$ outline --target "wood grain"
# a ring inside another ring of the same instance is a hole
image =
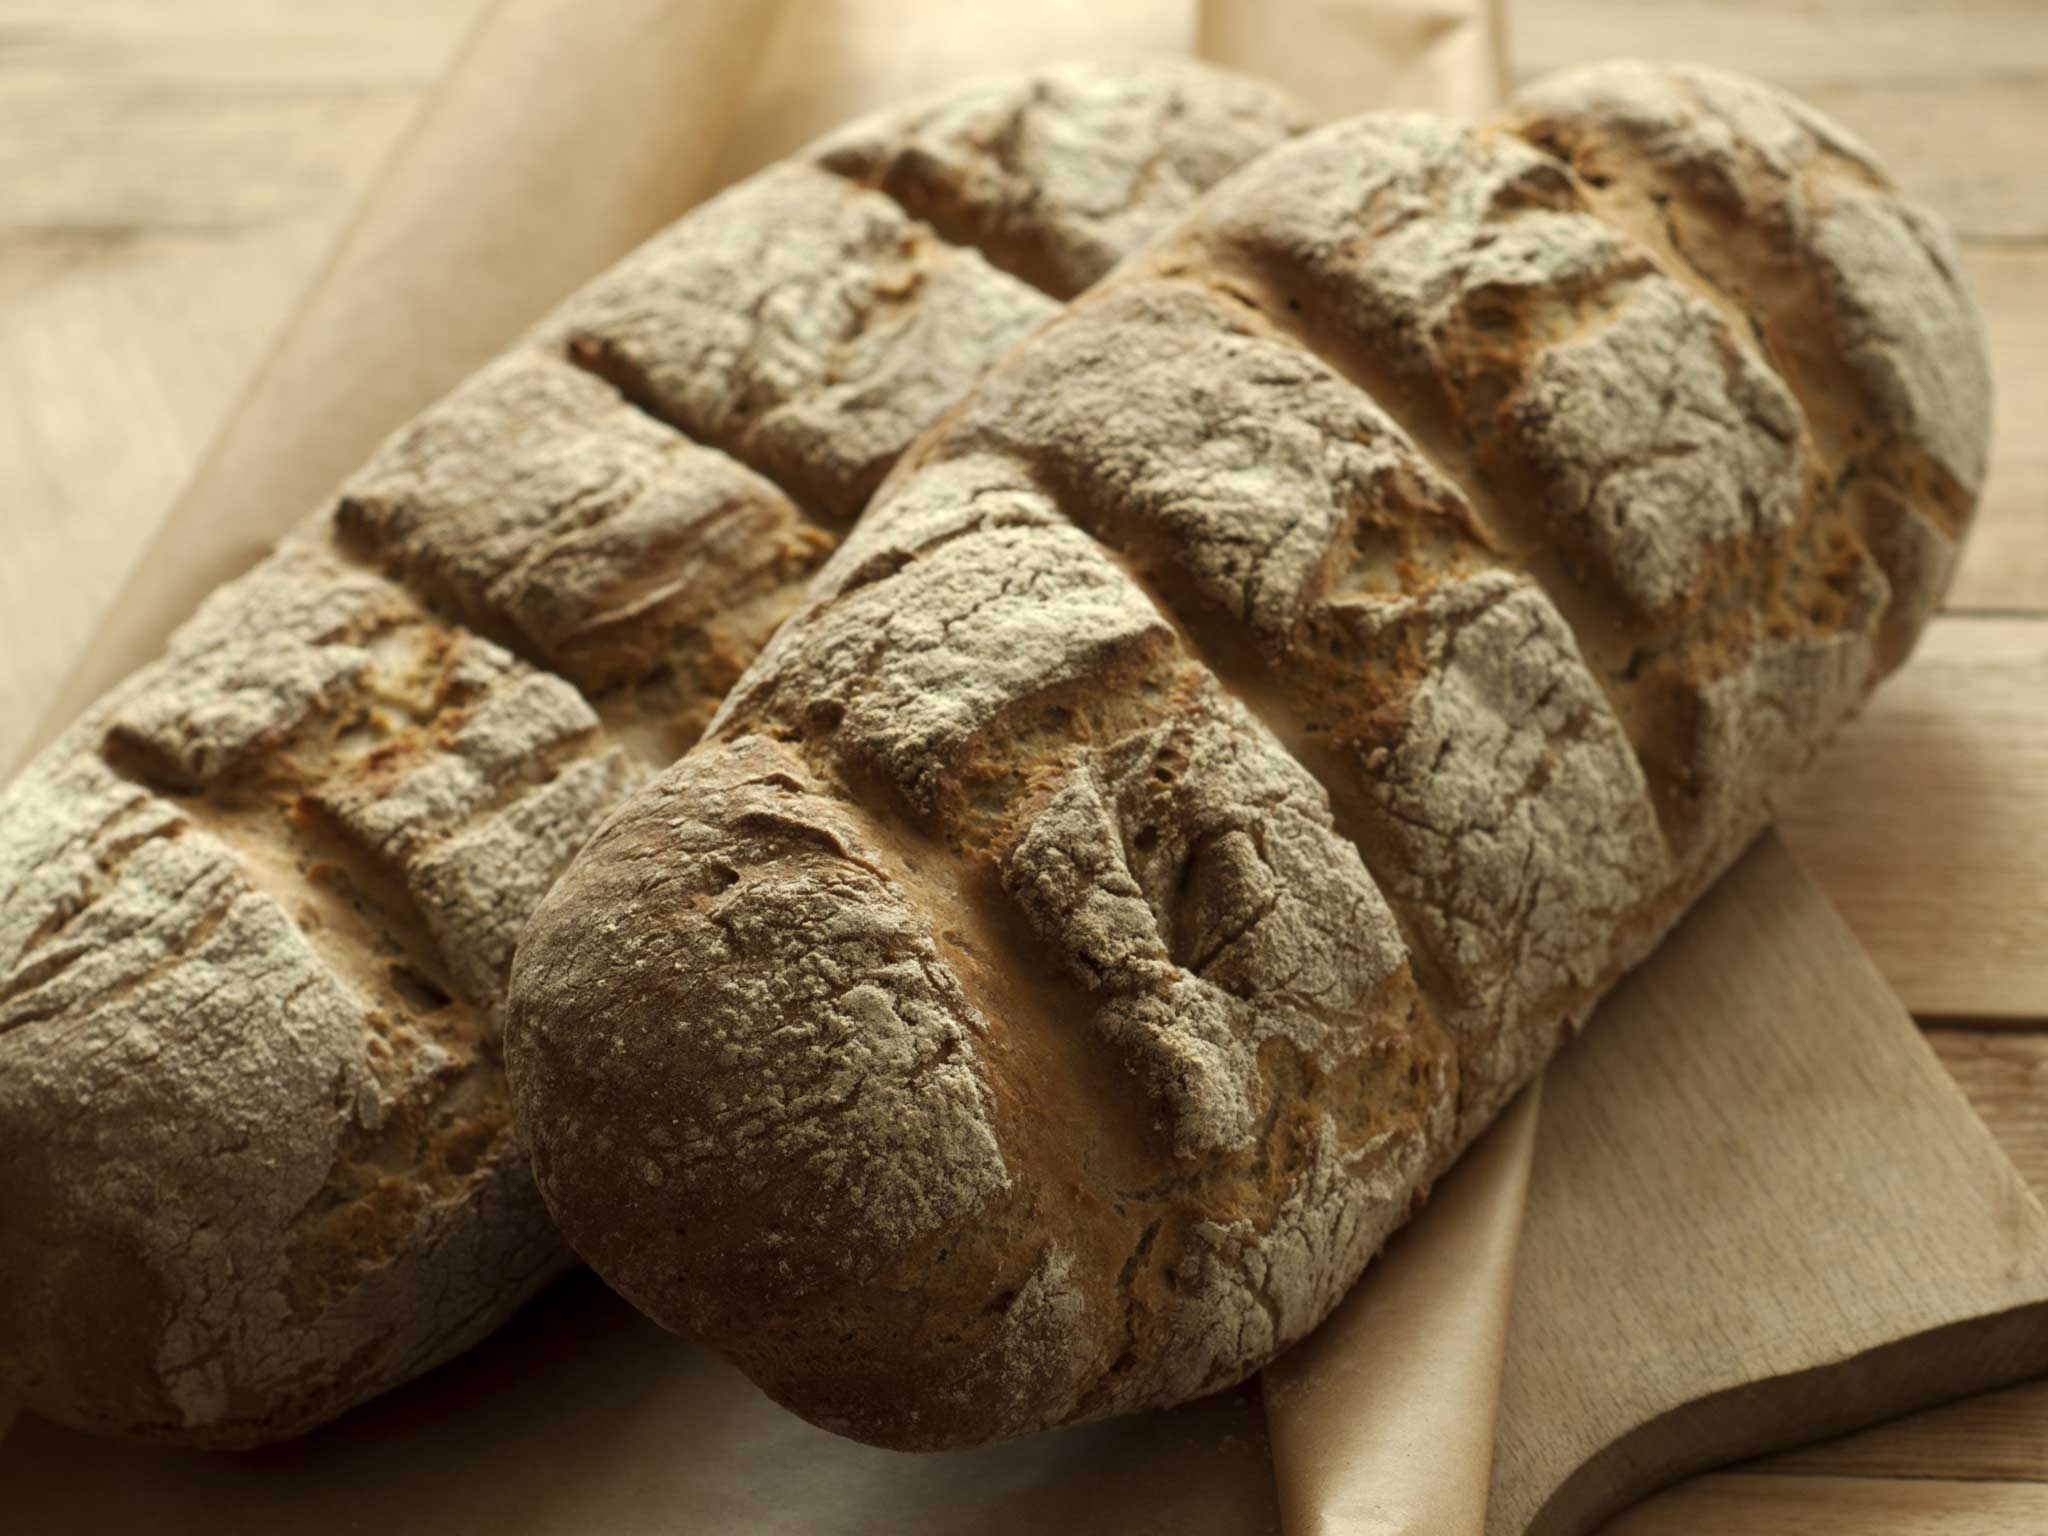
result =
[[[1976,522],[1948,599],[1950,609],[2048,613],[2048,432],[2042,429],[2048,421],[2048,241],[2007,249],[1967,249],[1965,262],[1987,325],[1995,385],[1993,447],[1990,472]],[[2048,108],[2042,109],[2028,132],[2036,145],[2048,144]],[[2048,85],[2038,99],[2048,104]]]
[[[1941,1060],[2034,1191],[2048,1203],[2048,1031],[1994,1032],[1962,1029],[1936,1029],[1927,1037]],[[2048,1457],[2048,1437],[2044,1437],[2042,1451]]]
[[[1701,1478],[1644,1504],[1607,1527],[1609,1536],[1865,1536],[2019,1536],[2048,1530],[2048,1484],[1724,1474]]]
[[[1995,1481],[2022,1481],[2048,1484],[2048,1381],[2039,1381],[1914,1414],[1862,1433],[1790,1452],[1753,1464],[1748,1470],[1773,1473]]]
[[[1487,1531],[1493,1536],[1582,1532],[1648,1490],[1702,1469],[2048,1370],[2048,1218],[1843,925],[1773,836],[1766,836],[1709,892],[1679,930],[1602,1005],[1587,1034],[1548,1071],[1503,1370]]]
[[[2048,13],[2034,0],[1737,0],[1510,0],[1506,18],[1511,63],[1519,78],[1605,57],[1685,58],[1773,78],[1808,89],[1827,84],[1880,84],[1933,79],[1961,80],[2048,71]]]
[[[33,715],[192,462],[476,4],[476,0],[360,0],[349,7],[240,0],[0,0],[0,478],[7,557],[0,560],[0,761]],[[1799,87],[1859,129],[1917,190],[1988,243],[1967,254],[1992,335],[2000,406],[1992,478],[1952,607],[2048,610],[2048,245],[2039,174],[2048,12],[2038,1],[1780,0],[1508,0],[1518,74],[1619,53],[1706,58]],[[2041,1478],[2035,1454],[2048,1446],[2048,1383],[1936,1410],[1771,1463],[1772,1471],[1706,1477],[1642,1506],[1613,1528],[1627,1536],[1796,1531],[2041,1533],[2048,1525],[2036,1488],[1884,1478]],[[1933,1039],[1996,1132],[2037,1177],[2043,1111],[2027,1068],[1956,1030]],[[1868,914],[1851,914],[1884,965],[1929,966],[1982,931],[1971,912],[1946,909],[1938,893],[1969,895],[1959,878],[1874,937]],[[1841,902],[1900,879],[1896,862],[1829,861],[1815,846],[1851,849],[1858,811],[1812,799],[1792,834]],[[1917,819],[1905,816],[1925,756],[1906,732],[1883,759],[1906,778],[1890,789],[1919,871],[1940,873],[1945,820],[1971,803],[1923,799]],[[24,591],[72,593],[72,611],[13,624]],[[1966,694],[2002,711],[1996,676],[2031,677],[1992,656]],[[2007,987],[2023,1017],[2048,1016],[2048,994],[2032,983]],[[432,1413],[413,1421],[416,1440],[441,1440],[460,1417]],[[1960,1011],[1939,968],[1924,971],[1944,1014]],[[1957,716],[1930,675],[1923,707],[1942,720]],[[552,1482],[505,1507],[533,1519]],[[530,1386],[531,1359],[522,1353],[503,1387]],[[539,1461],[562,1452],[550,1438],[533,1447]],[[599,1434],[590,1455],[617,1450]]]
[[[2048,7],[2034,6],[2032,21],[2010,28],[2017,52],[2006,65],[1972,74],[1964,89],[1951,61],[1935,53],[1938,74],[1842,84],[1819,83],[1804,87],[1801,96],[1872,145],[1900,186],[1937,207],[1967,244],[1988,246],[2048,241],[2048,186],[2040,176],[2035,152],[2048,111],[2042,99],[2048,91]]]
[[[2048,1018],[2048,624],[2037,620],[1944,617],[1933,623],[1914,657],[1821,757],[1782,809],[1779,826],[1787,842],[1835,903],[1887,979],[1915,1014],[2023,1021]]]

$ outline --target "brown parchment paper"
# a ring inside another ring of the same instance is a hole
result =
[[[1526,1091],[1438,1185],[1424,1214],[1395,1237],[1370,1273],[1314,1335],[1266,1370],[1263,1385],[1279,1501],[1287,1536],[1477,1536],[1485,1524],[1497,1404],[1524,1205],[1538,1123],[1541,1081]]]
[[[1335,119],[1377,108],[1424,109],[1470,119],[1490,110],[1505,92],[1507,72],[1501,0],[1282,0],[1205,0],[1199,7],[1196,49],[1203,56],[1284,85],[1325,118]]]
[[[1585,1031],[1549,1064],[1515,1272],[1497,1408],[1485,1536],[1579,1536],[1664,1484],[1713,1466],[1860,1428],[1911,1410],[2048,1372],[2048,1215],[1840,917],[1774,833],[1762,835],[1652,955],[1605,997]],[[1809,1490],[1769,1522],[1782,1535],[1862,1530],[1856,1514]],[[1686,1521],[1648,1516],[1640,1530],[1672,1530]]]
[[[1270,1431],[1258,1383],[1187,1408],[943,1458],[903,1458],[826,1436],[777,1409],[712,1355],[654,1329],[586,1276],[564,1283],[473,1354],[295,1444],[240,1457],[97,1443],[26,1416],[0,1446],[0,1498],[35,1531],[399,1528],[553,1531],[1042,1531],[1046,1526],[1227,1535],[1282,1529],[1273,1460],[1283,1463],[1288,1529],[1463,1533],[1484,1495],[1504,1303],[1535,1110],[1525,1104],[1402,1238],[1385,1287],[1366,1287],[1284,1377]],[[1488,0],[1270,0],[1233,4],[884,0],[499,0],[479,26],[165,523],[35,739],[44,742],[104,688],[147,660],[212,587],[246,567],[391,429],[512,337],[554,299],[694,201],[862,109],[979,74],[1065,58],[1190,51],[1275,77],[1333,113],[1392,103],[1472,112],[1491,101],[1498,67]],[[1365,1412],[1400,1380],[1399,1419]],[[1365,1490],[1379,1490],[1370,1525],[1354,1523]]]

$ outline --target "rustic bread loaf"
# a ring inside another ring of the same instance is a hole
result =
[[[840,1432],[906,1449],[960,1446],[1226,1387],[1318,1323],[1446,1166],[1769,817],[1773,797],[1905,649],[1937,597],[1979,485],[1988,405],[1983,341],[1946,236],[1835,129],[1768,88],[1702,71],[1615,65],[1551,82],[1477,130],[1409,114],[1362,117],[1271,151],[1012,353],[909,454],[689,754],[614,811],[526,924],[513,970],[505,1044],[515,1106],[542,1193],[574,1247],[651,1316],[716,1344],[785,1405]]]
[[[153,664],[102,701],[0,798],[0,1388],[80,1428],[195,1444],[247,1445],[300,1431],[468,1346],[568,1262],[511,1136],[496,1030],[514,938],[551,878],[623,791],[690,742],[893,460],[998,354],[1231,166],[1304,126],[1294,108],[1270,90],[1189,65],[1057,70],[869,121],[715,199],[573,298],[514,349],[403,430],[272,558],[216,595]]]

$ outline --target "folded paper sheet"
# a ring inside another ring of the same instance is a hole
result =
[[[1925,1405],[2048,1372],[2048,1216],[1827,901],[1771,833],[1760,840],[1647,963],[1607,998],[1585,1034],[1548,1071],[1502,1371],[1487,1536],[1561,1535],[1587,1530],[1648,1491],[1709,1466],[1845,1431]]]
[[[1420,1536],[1424,1533],[1478,1533],[1484,1526],[1497,1397],[1527,1183],[1539,1121],[1540,1086],[1524,1094],[1440,1184],[1424,1216],[1397,1235],[1372,1272],[1305,1345],[1290,1352],[1264,1373],[1263,1382],[1279,1500],[1288,1536]]]
[[[1785,1208],[1756,1183],[1717,1187],[1714,1224],[1670,1218],[1723,1146],[1775,1126],[1768,1153],[1827,1188],[1844,1085],[1826,1061],[1772,1053],[1822,997],[1845,996],[1838,1024],[1910,1051],[1918,1042],[1846,939],[1812,945],[1832,914],[1770,847],[1713,898],[1737,920],[1690,924],[1603,1013],[1549,1084],[1547,1113],[1525,1103],[1457,1171],[1368,1283],[1272,1379],[1188,1408],[944,1458],[903,1458],[831,1438],[782,1413],[711,1355],[658,1332],[584,1276],[564,1284],[472,1355],[298,1443],[239,1458],[102,1445],[26,1419],[0,1445],[0,1495],[33,1531],[219,1530],[224,1522],[311,1532],[381,1526],[531,1532],[1143,1529],[1440,1535],[1572,1528],[1616,1499],[1744,1444],[1723,1421],[1665,1417],[1695,1398],[1724,1402],[1729,1365],[1781,1376],[1856,1358],[1917,1361],[1880,1346],[1948,1320],[1975,1342],[1946,1378],[1896,1369],[1884,1394],[1804,1420],[1786,1395],[1766,1437],[1775,1444],[1998,1374],[1983,1352],[2012,1342],[1967,1321],[2048,1294],[2048,1226],[1959,1100],[1926,1071],[1900,1080],[1917,1128],[1954,1151],[1917,1197],[1952,1206],[1940,1291],[1916,1291],[1898,1270],[1854,1268],[1891,1249],[1881,1241],[1813,1247],[1797,1222],[1724,1307],[1690,1310],[1686,1295],[1710,1256],[1785,1225]],[[172,516],[43,734],[149,655],[204,594],[304,512],[371,444],[573,285],[699,197],[858,110],[977,74],[1075,56],[1188,50],[1272,75],[1332,113],[1394,103],[1471,113],[1492,97],[1498,62],[1486,0],[1212,0],[1211,5],[761,0],[503,0],[493,8]],[[1837,1267],[1875,1285],[1854,1329],[1810,1306]],[[1682,1090],[1706,1069],[1775,1085],[1768,1097],[1698,1105]],[[1741,916],[1787,892],[1767,933],[1776,968],[1752,968]],[[1593,1157],[1624,1130],[1662,1139],[1654,1156]],[[1671,1422],[1697,1431],[1677,1460],[1654,1431]],[[1759,979],[1702,997],[1698,975]],[[1770,1347],[1742,1348],[1741,1329],[1760,1315]],[[1535,1147],[1523,1258],[1514,1260]]]

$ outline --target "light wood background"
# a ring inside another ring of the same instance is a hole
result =
[[[479,9],[475,0],[0,0],[0,763],[10,760],[273,334]],[[2033,1186],[2048,1197],[2048,178],[2048,0],[1505,0],[1516,76],[1615,54],[1697,58],[1790,85],[1861,135],[1961,232],[1992,338],[1999,397],[1993,477],[1952,601],[1911,666],[1840,740],[1783,816],[1787,840],[1824,886]],[[2035,1536],[2048,1529],[2048,1381],[1681,1486],[1617,1521],[1616,1536],[1760,1536],[1838,1530],[1885,1536]],[[54,591],[70,601],[26,624],[27,596]]]

